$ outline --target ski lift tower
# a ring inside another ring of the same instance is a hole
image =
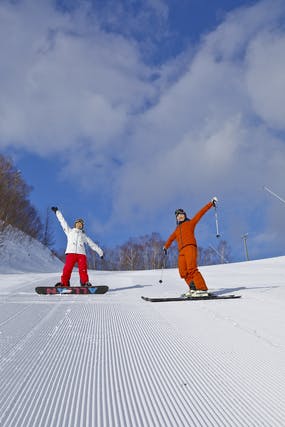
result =
[[[245,257],[248,262],[249,260],[248,250],[247,243],[248,233],[246,233],[242,236],[240,237],[243,239],[244,243]]]

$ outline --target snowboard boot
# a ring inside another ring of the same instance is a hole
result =
[[[89,282],[84,282],[86,283],[81,283],[81,286],[84,287],[92,287],[93,285]]]
[[[70,287],[70,283],[69,281],[67,285],[62,284],[64,283],[59,282],[55,284],[55,287]]]

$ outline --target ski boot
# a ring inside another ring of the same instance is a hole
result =
[[[201,297],[205,297],[209,296],[209,294],[207,290],[189,290],[189,291],[181,295],[181,297],[186,298],[186,299],[189,298]]]
[[[189,291],[184,294],[181,295],[181,297],[186,298],[205,297],[210,295],[209,294],[207,290],[197,290],[194,282],[192,280],[189,284]]]

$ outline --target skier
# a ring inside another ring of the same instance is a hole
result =
[[[82,218],[75,220],[73,229],[68,225],[60,210],[56,207],[51,207],[62,227],[67,237],[67,245],[65,253],[66,255],[66,261],[62,272],[61,281],[54,286],[59,287],[70,287],[70,279],[73,268],[76,263],[78,264],[79,273],[81,286],[92,286],[89,280],[87,269],[87,259],[84,245],[87,244],[103,259],[103,250],[86,235],[84,231],[84,222]]]
[[[198,269],[197,264],[197,244],[194,232],[197,224],[205,213],[212,207],[215,206],[218,200],[217,197],[213,197],[211,201],[204,206],[193,218],[189,219],[186,213],[183,209],[177,209],[175,212],[177,226],[174,232],[170,235],[163,248],[165,255],[167,254],[167,249],[170,247],[174,240],[176,240],[179,252],[178,261],[178,267],[181,278],[184,278],[189,287],[189,291],[182,295],[186,297],[197,296],[208,296],[208,289],[204,279]]]

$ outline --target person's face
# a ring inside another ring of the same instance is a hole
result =
[[[178,222],[181,222],[185,220],[185,214],[181,213],[179,213],[176,218]]]
[[[80,222],[76,222],[75,224],[75,228],[82,230],[83,228],[83,224]]]

